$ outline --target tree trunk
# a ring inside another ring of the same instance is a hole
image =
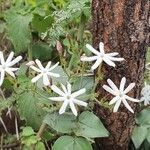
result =
[[[93,29],[93,43],[94,47],[98,49],[98,45],[100,41],[104,42],[106,52],[119,52],[121,57],[125,58],[125,61],[121,62],[117,62],[115,69],[103,63],[101,72],[104,76],[103,80],[99,81],[99,83],[96,90],[99,94],[99,101],[102,98],[107,99],[108,102],[112,99],[111,95],[102,88],[102,84],[106,84],[106,81],[109,77],[118,87],[122,77],[126,76],[127,80],[127,85],[132,82],[136,82],[136,87],[128,95],[135,98],[139,98],[141,89],[143,84],[143,80],[144,68],[145,60],[146,48],[148,41],[148,22],[149,0],[93,0],[92,3]],[[95,105],[94,111],[100,118],[103,122],[105,126],[110,132],[110,136],[107,138],[98,139],[96,142],[102,150],[127,150],[130,139],[131,133],[133,129],[135,122],[135,115],[138,109],[138,103],[128,102],[135,112],[135,114],[130,113],[122,104],[117,113],[113,113],[112,111],[107,108],[97,105]]]

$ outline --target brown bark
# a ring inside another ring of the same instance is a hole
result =
[[[93,0],[92,3],[93,29],[93,43],[94,47],[98,49],[98,45],[100,41],[104,42],[106,52],[119,52],[120,56],[127,60],[123,62],[117,62],[115,69],[107,65],[103,64],[102,68],[102,72],[104,76],[103,80],[98,82],[97,91],[99,94],[99,99],[104,98],[108,101],[112,100],[112,96],[107,92],[103,90],[102,85],[105,84],[108,78],[112,79],[116,85],[120,86],[119,85],[121,78],[125,76],[127,79],[127,85],[131,82],[136,82],[136,87],[128,95],[135,98],[139,98],[141,89],[143,84],[143,77],[145,60],[146,48],[148,41],[148,18],[149,4],[149,0]],[[132,131],[135,123],[134,118],[135,118],[135,114],[130,113],[122,104],[120,108],[118,113],[112,113],[112,111],[106,108],[96,105],[94,109],[96,114],[99,116],[110,133],[110,136],[107,138],[98,139],[97,142],[101,149],[106,150],[127,150],[130,137]],[[129,102],[130,105],[136,113],[138,108],[138,103]]]

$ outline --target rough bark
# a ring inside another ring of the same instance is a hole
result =
[[[125,76],[127,79],[127,85],[131,82],[136,82],[136,87],[128,95],[135,98],[139,98],[141,89],[143,84],[143,77],[145,60],[146,48],[148,41],[148,22],[149,0],[93,0],[92,3],[93,29],[93,43],[94,47],[98,49],[98,45],[100,41],[104,42],[106,52],[119,52],[120,56],[124,58],[127,61],[117,62],[115,69],[109,66],[104,64],[102,66],[102,72],[104,75],[103,81],[99,81],[99,83],[96,90],[99,94],[99,100],[103,98],[109,101],[113,98],[110,94],[103,90],[102,85],[105,84],[107,79],[109,78],[113,80],[115,84],[119,86],[121,78]],[[112,113],[112,111],[106,108],[96,105],[94,109],[95,113],[103,120],[104,124],[109,131],[111,135],[107,138],[98,139],[97,142],[101,149],[106,150],[127,150],[130,137],[132,131],[135,123],[134,119],[138,108],[138,103],[129,102],[130,106],[132,107],[135,112],[135,114],[130,113],[122,104],[120,108],[118,113]]]

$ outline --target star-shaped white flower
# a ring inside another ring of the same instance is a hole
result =
[[[43,78],[43,84],[46,86],[50,85],[50,78],[51,76],[55,77],[59,77],[61,76],[57,73],[50,72],[57,67],[59,63],[58,61],[55,65],[51,66],[51,61],[48,62],[45,68],[43,66],[39,60],[37,58],[35,61],[36,65],[37,63],[38,68],[33,65],[32,64],[33,64],[32,62],[29,66],[30,68],[39,73],[39,74],[35,77],[30,81],[33,83],[37,82],[40,78]],[[29,64],[30,64],[30,63],[29,61]]]
[[[55,101],[63,101],[63,103],[59,111],[59,114],[63,114],[66,110],[67,106],[69,105],[74,115],[77,116],[77,111],[75,107],[75,104],[83,106],[85,106],[86,108],[87,104],[87,103],[83,101],[77,99],[76,97],[77,97],[82,94],[86,92],[86,89],[85,88],[81,89],[78,91],[72,93],[71,90],[71,84],[67,82],[67,87],[65,87],[62,83],[61,86],[63,91],[60,90],[57,86],[53,85],[51,87],[52,90],[56,93],[60,95],[60,97],[51,97],[48,99]]]
[[[14,52],[11,52],[5,62],[4,56],[2,51],[0,51],[0,87],[3,83],[4,79],[6,73],[13,77],[14,79],[15,77],[15,76],[14,72],[18,70],[20,68],[16,68],[12,67],[14,65],[19,62],[22,58],[22,56],[19,56],[17,57],[13,60],[12,61],[14,54]]]
[[[150,104],[150,85],[146,85],[142,90],[141,92],[142,98],[141,96],[140,102],[143,102],[144,100],[144,105],[146,106]]]
[[[115,105],[113,111],[113,112],[117,112],[119,107],[121,103],[122,101],[123,103],[127,109],[133,113],[134,113],[133,109],[131,108],[127,102],[127,100],[134,102],[139,102],[139,100],[132,98],[127,95],[126,95],[135,85],[135,83],[128,84],[130,85],[125,89],[124,89],[125,87],[126,79],[124,76],[121,81],[119,89],[117,87],[109,78],[107,81],[109,85],[110,86],[104,85],[103,84],[103,88],[108,92],[115,96],[109,103],[109,105],[111,105],[115,103]]]
[[[118,58],[114,56],[116,56],[120,53],[115,52],[111,53],[105,53],[104,50],[104,43],[102,42],[99,43],[99,48],[100,52],[93,48],[90,44],[86,44],[87,49],[88,49],[94,54],[96,55],[94,56],[89,57],[85,56],[81,56],[81,61],[90,61],[88,62],[92,61],[96,61],[92,67],[90,68],[93,70],[95,70],[102,62],[103,61],[110,66],[116,67],[115,66],[114,60],[115,61],[122,61],[125,59],[123,58]]]

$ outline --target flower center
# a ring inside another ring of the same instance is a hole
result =
[[[3,68],[1,69],[6,69],[6,65],[5,64],[1,66]]]
[[[69,95],[67,95],[67,99],[70,100],[71,98],[71,96]]]
[[[119,96],[122,97],[125,95],[122,93],[120,93]]]
[[[103,59],[104,55],[104,54],[100,54],[100,55]]]

